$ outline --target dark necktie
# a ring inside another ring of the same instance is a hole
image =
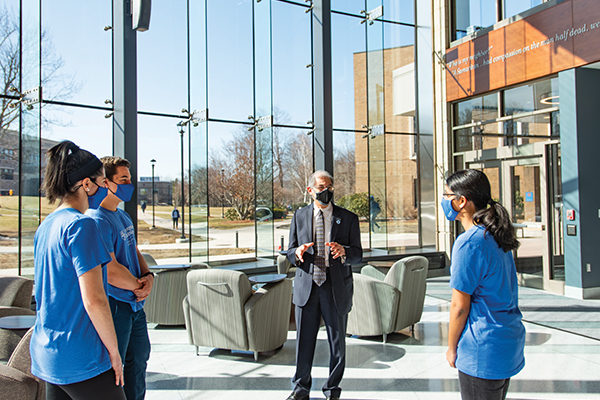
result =
[[[325,282],[326,278],[326,266],[325,261],[326,253],[325,246],[324,223],[323,213],[322,210],[319,210],[316,218],[315,225],[315,240],[316,254],[314,260],[313,280],[319,287]]]

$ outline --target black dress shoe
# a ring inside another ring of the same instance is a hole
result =
[[[309,400],[309,395],[307,394],[303,395],[297,392],[292,392],[287,398],[286,400]]]
[[[330,400],[340,400],[340,397],[339,396],[331,395],[333,396],[329,396],[325,399]]]

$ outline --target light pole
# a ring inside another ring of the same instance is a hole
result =
[[[221,171],[221,181],[222,191],[221,195],[222,213],[221,218],[224,218],[224,190],[225,186],[224,181],[224,168],[222,168]]]
[[[185,239],[185,221],[184,217],[185,213],[184,206],[185,202],[184,195],[185,190],[184,189],[184,141],[183,143],[184,129],[182,122],[178,123],[180,136],[181,150],[181,228],[181,235],[180,239]]]
[[[152,198],[152,209],[153,217],[152,222],[153,220],[152,228],[154,229],[156,228],[155,223],[155,179],[154,170],[156,161],[155,159],[151,159],[150,161],[152,166],[152,190],[151,194]]]

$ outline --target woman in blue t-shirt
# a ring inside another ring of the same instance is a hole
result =
[[[463,400],[498,400],[506,398],[510,378],[519,372],[524,366],[525,329],[521,321],[522,317],[518,307],[518,289],[516,271],[512,251],[519,246],[510,218],[505,208],[491,197],[490,183],[483,172],[476,170],[463,170],[452,174],[446,181],[446,186],[441,205],[447,220],[459,220],[465,231],[457,238],[452,249],[451,275],[452,299],[450,309],[447,358],[449,365],[458,369],[461,395]]]
[[[57,200],[61,201],[58,208],[45,218],[37,230],[34,240],[35,295],[37,306],[37,317],[30,343],[31,370],[34,375],[47,382],[46,389],[47,399],[126,399],[123,390],[123,368],[119,353],[115,331],[106,293],[106,269],[104,265],[111,259],[101,240],[94,220],[84,214],[90,202],[98,202],[94,195],[101,192],[98,188],[106,185],[102,163],[96,156],[68,141],[62,141],[47,152],[47,162],[43,189],[50,204]]]

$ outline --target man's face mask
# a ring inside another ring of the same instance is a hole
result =
[[[320,192],[315,193],[315,198],[321,203],[325,205],[329,204],[333,198],[333,191],[328,188],[326,188]]]
[[[129,183],[131,184],[117,184],[117,189],[113,194],[118,197],[121,201],[127,202],[131,200],[133,193],[135,189],[133,184]],[[114,181],[112,182],[116,184]]]

